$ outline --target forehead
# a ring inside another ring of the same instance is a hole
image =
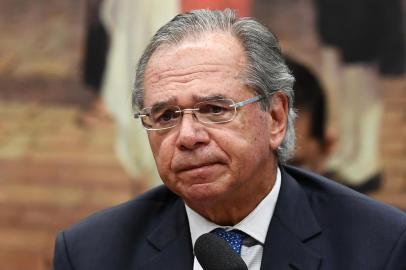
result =
[[[146,68],[144,80],[144,105],[148,106],[158,101],[181,98],[218,95],[224,95],[225,91],[229,91],[241,83],[242,72],[246,64],[246,56],[243,48],[239,41],[229,33],[219,32],[204,34],[198,38],[189,38],[176,45],[165,45],[161,47],[153,54],[148,63]]]

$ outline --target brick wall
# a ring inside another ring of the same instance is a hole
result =
[[[130,199],[138,190],[136,183],[127,176],[117,162],[113,150],[114,126],[106,127],[96,127],[89,129],[81,129],[76,124],[77,109],[67,107],[21,103],[0,102],[0,111],[0,193],[0,270],[42,270],[49,269],[56,232],[74,223],[93,212]]]

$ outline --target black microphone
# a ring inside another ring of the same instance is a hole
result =
[[[194,248],[195,255],[200,264],[204,270],[248,270],[247,266],[241,257],[233,250],[231,248],[227,242],[220,237],[212,233],[207,233],[200,236],[196,241]]]

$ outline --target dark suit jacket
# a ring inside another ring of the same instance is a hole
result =
[[[386,269],[397,270],[406,269],[406,215],[392,207],[381,204],[319,176],[291,167],[282,167],[282,184],[274,215],[271,222],[264,247],[262,265],[261,269],[297,269],[312,270],[316,269],[365,270]],[[56,242],[54,265],[54,270],[161,270],[165,269],[184,270],[192,270],[193,254],[188,222],[183,201],[162,185],[129,202],[96,214],[58,235]]]

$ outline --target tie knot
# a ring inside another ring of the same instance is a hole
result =
[[[236,230],[226,231],[226,230],[222,228],[218,228],[214,230],[211,232],[219,236],[226,241],[235,252],[240,255],[241,253],[242,242],[246,236],[246,234],[240,231]]]

